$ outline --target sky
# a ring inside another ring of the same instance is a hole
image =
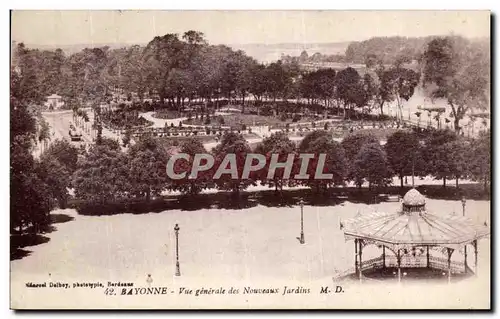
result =
[[[486,11],[130,11],[13,11],[11,17],[11,36],[14,41],[35,45],[116,44],[143,44],[149,42],[155,36],[170,33],[182,33],[188,30],[202,31],[210,44],[237,44],[260,43],[264,44],[285,43],[321,43],[359,41],[376,36],[418,36],[455,34],[467,37],[490,37],[490,13]]]

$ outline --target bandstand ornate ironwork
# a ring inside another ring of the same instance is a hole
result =
[[[401,282],[401,268],[428,268],[446,270],[449,282],[453,273],[477,273],[478,240],[489,235],[489,228],[486,224],[478,224],[469,218],[452,214],[437,215],[426,210],[425,197],[414,188],[407,192],[402,201],[402,206],[400,210],[392,213],[382,212],[370,212],[341,222],[341,228],[344,232],[346,240],[354,240],[355,246],[355,272],[361,281],[363,277],[363,271],[382,268],[397,268],[397,279]],[[371,243],[382,248],[382,255],[376,258],[363,261],[363,248]],[[471,269],[467,263],[467,245],[471,245],[474,249],[474,269]],[[463,262],[452,261],[451,257],[454,252],[462,249],[464,255]],[[429,252],[438,250],[443,251],[445,258],[434,256]],[[393,255],[386,255],[387,250],[392,251]]]

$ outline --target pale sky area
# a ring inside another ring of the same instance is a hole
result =
[[[355,41],[363,40],[376,36],[419,36],[457,34],[467,37],[490,37],[490,13],[486,11],[13,11],[11,27],[12,40],[37,45],[108,44],[114,43],[141,44],[149,42],[154,36],[169,33],[182,33],[188,30],[202,31],[210,44],[283,43],[317,43]]]

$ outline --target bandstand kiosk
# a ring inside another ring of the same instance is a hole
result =
[[[425,197],[415,189],[410,189],[403,198],[401,209],[393,213],[381,212],[368,212],[340,223],[346,240],[354,240],[355,250],[355,272],[361,281],[363,277],[363,271],[374,270],[384,268],[397,268],[397,279],[401,282],[401,269],[423,268],[436,269],[447,271],[448,281],[450,281],[452,274],[477,274],[477,268],[478,240],[489,235],[489,228],[487,224],[479,224],[466,217],[453,214],[435,214],[426,210]],[[371,243],[382,249],[382,256],[363,261],[363,248]],[[467,263],[467,248],[470,244],[474,250],[474,269],[471,269]],[[451,261],[452,254],[459,249],[463,252],[463,262]],[[441,253],[442,257],[435,255]]]

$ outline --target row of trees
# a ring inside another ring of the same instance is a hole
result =
[[[365,74],[359,74],[353,67],[342,70],[325,69],[309,73],[301,72],[298,60],[278,61],[267,65],[261,64],[241,51],[235,51],[224,45],[209,45],[201,32],[187,31],[180,38],[176,33],[156,37],[144,47],[138,46],[111,50],[107,47],[89,49],[67,56],[61,50],[51,51],[29,50],[22,44],[18,45],[13,55],[13,63],[23,75],[24,87],[23,97],[32,101],[40,101],[46,96],[56,92],[65,97],[70,108],[90,101],[96,105],[110,99],[110,88],[119,88],[122,93],[137,95],[141,100],[145,97],[155,97],[181,109],[185,101],[202,100],[210,104],[222,98],[232,100],[238,98],[244,107],[250,94],[256,102],[266,98],[272,100],[303,99],[319,102],[326,106],[342,107],[347,110],[377,107],[383,112],[383,106],[396,100],[400,110],[404,100],[411,98],[417,86],[422,83],[427,94],[433,98],[445,98],[452,111],[449,117],[454,119],[455,130],[460,130],[460,121],[470,111],[487,109],[489,105],[489,53],[483,46],[459,37],[437,37],[415,42],[411,47],[419,46],[418,65],[415,69],[405,68],[403,63],[414,58],[414,53],[405,55],[402,51],[402,58],[387,64],[381,50],[363,51],[362,55],[367,67]],[[372,48],[371,43],[386,42],[372,38],[365,46]],[[408,40],[396,37],[391,43],[400,44]],[[358,44],[353,43],[347,51],[351,53]]]
[[[331,104],[344,108],[344,115],[348,109],[352,113],[356,109],[360,109],[368,112],[375,108],[379,108],[381,114],[383,114],[384,106],[392,102],[396,101],[400,112],[400,117],[402,117],[402,108],[404,100],[408,101],[413,95],[420,80],[420,75],[413,70],[404,68],[399,65],[391,67],[386,67],[382,65],[378,65],[375,69],[369,70],[362,76],[354,69],[349,67],[338,72],[332,69],[325,69],[305,74],[298,85],[301,92],[301,96],[308,99],[313,103],[320,101],[327,106]]]
[[[297,147],[284,133],[276,133],[267,138],[253,150],[241,135],[234,133],[225,133],[220,144],[210,152],[214,158],[213,169],[199,172],[196,179],[189,179],[195,155],[207,153],[199,140],[191,139],[184,142],[180,147],[167,149],[156,140],[147,136],[141,139],[125,152],[121,152],[118,144],[114,141],[103,138],[100,142],[92,147],[79,163],[73,178],[73,184],[76,196],[81,199],[98,202],[104,202],[121,198],[143,198],[148,200],[153,196],[157,196],[167,189],[195,195],[205,188],[215,188],[236,193],[258,183],[274,188],[278,192],[285,186],[306,185],[319,193],[327,191],[331,187],[341,186],[348,182],[352,182],[360,188],[366,182],[369,188],[391,185],[393,176],[399,176],[403,187],[403,177],[412,175],[419,176],[431,175],[442,180],[446,186],[446,179],[456,179],[458,187],[458,178],[470,178],[483,182],[486,188],[490,182],[489,135],[484,134],[476,140],[465,140],[450,131],[437,131],[424,138],[408,131],[398,131],[391,136],[385,146],[381,146],[376,138],[367,134],[351,134],[340,143],[336,142],[327,131],[320,130],[309,133]],[[316,154],[310,161],[307,170],[310,179],[300,180],[285,177],[285,168],[277,168],[273,178],[267,178],[272,154],[277,154],[279,162],[286,162],[290,154],[296,154],[289,177],[300,173],[301,162],[297,154]],[[242,177],[245,161],[249,153],[262,154],[266,159],[266,167]],[[223,161],[227,154],[235,154],[238,171],[237,177],[224,173],[219,179],[213,178],[216,170],[221,164],[228,164]],[[185,177],[180,179],[170,179],[166,172],[167,163],[171,155],[176,152],[190,154],[190,159],[176,159],[174,173],[186,172]],[[319,161],[319,154],[326,154],[323,173],[332,173],[333,177],[327,180],[318,180],[314,178]],[[207,161],[203,160],[201,164],[206,165]]]
[[[55,205],[64,207],[68,196],[67,187],[71,185],[71,178],[76,167],[78,151],[67,142],[63,141],[57,141],[44,149],[41,157],[36,160],[33,156],[34,146],[38,141],[44,145],[48,137],[49,128],[46,122],[42,121],[37,125],[35,114],[22,94],[26,91],[24,87],[27,82],[22,80],[16,72],[11,72],[10,110],[11,114],[10,165],[10,226],[11,232],[22,234],[26,232],[35,233],[44,231],[50,222],[49,213]]]

